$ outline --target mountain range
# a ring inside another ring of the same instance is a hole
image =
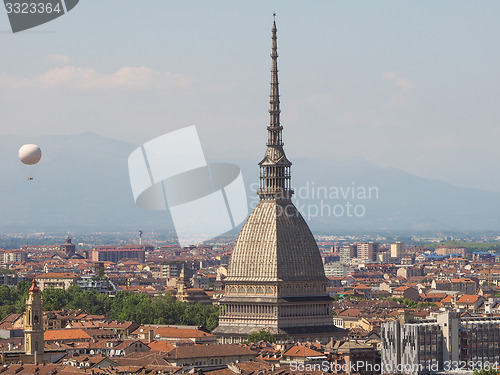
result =
[[[0,140],[0,230],[4,232],[71,231],[91,231],[95,232],[148,230],[171,231],[174,226],[168,212],[145,211],[135,207],[129,180],[127,162],[129,155],[138,145],[102,137],[92,132],[73,135],[43,136],[28,139],[20,136],[3,136]],[[293,163],[292,182],[295,192],[295,203],[315,233],[337,233],[341,231],[401,231],[452,230],[457,231],[494,230],[500,227],[500,194],[483,190],[459,187],[440,181],[422,178],[394,168],[383,168],[358,157],[329,161],[290,157]],[[251,209],[257,202],[256,189],[258,178],[258,159],[233,151],[229,157],[207,153],[209,162],[226,162],[239,165],[243,173]],[[17,156],[18,148],[25,143],[37,143],[42,149],[42,160],[35,166],[22,165]]]

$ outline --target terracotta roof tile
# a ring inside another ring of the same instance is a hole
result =
[[[82,329],[62,329],[58,330],[46,330],[44,333],[44,341],[58,341],[79,340],[77,339],[84,340],[88,340],[92,337]]]

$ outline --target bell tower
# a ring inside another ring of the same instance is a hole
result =
[[[40,290],[36,283],[36,279],[34,277],[26,301],[25,324],[24,337],[25,335],[25,353],[28,355],[35,355],[39,356],[44,354],[44,340],[43,317],[43,310]]]

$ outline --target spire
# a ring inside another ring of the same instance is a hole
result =
[[[292,163],[287,159],[283,148],[282,133],[282,127],[280,121],[280,111],[279,86],[277,61],[278,57],[277,44],[277,30],[275,18],[275,12],[272,30],[272,49],[271,56],[272,60],[271,75],[270,104],[269,115],[270,113],[270,121],[267,128],[268,134],[266,155],[263,160],[259,163],[260,169],[260,187],[258,193],[261,199],[289,199],[293,193],[291,186],[291,175],[290,171]]]
[[[39,287],[37,286],[36,277],[34,276],[32,280],[32,284],[30,288],[29,287],[29,292],[37,292],[39,291]]]
[[[278,57],[277,46],[277,31],[275,18],[276,14],[274,12],[273,16],[274,18],[272,32],[272,51],[271,56],[272,60],[271,79],[270,104],[270,124],[268,129],[269,135],[268,144],[277,145],[282,145],[281,135],[280,118],[279,84],[278,77],[278,72],[277,61]]]

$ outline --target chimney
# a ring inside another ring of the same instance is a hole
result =
[[[155,339],[155,335],[154,330],[150,329],[148,332],[148,342],[150,343],[154,341]]]

